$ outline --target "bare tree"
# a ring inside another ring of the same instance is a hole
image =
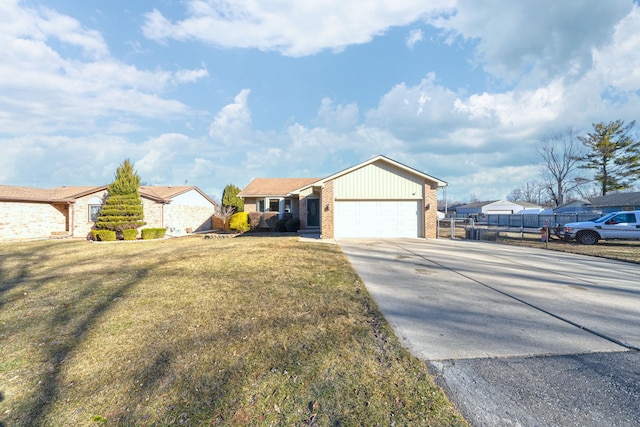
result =
[[[235,212],[235,206],[225,206],[217,202],[214,209],[214,216],[222,220],[223,222],[223,228],[226,232],[227,228],[227,223],[229,219]]]
[[[589,180],[578,176],[576,173],[579,168],[581,160],[583,156],[582,145],[577,135],[576,129],[568,128],[567,130],[545,136],[537,147],[537,151],[543,161],[543,176],[545,180],[546,189],[556,206],[563,204],[568,194]]]
[[[546,187],[545,184],[534,182],[526,182],[522,187],[515,189],[507,196],[507,200],[513,202],[522,201],[537,204],[543,204],[542,195],[545,191]]]

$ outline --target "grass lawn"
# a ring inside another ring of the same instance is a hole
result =
[[[221,239],[186,238],[128,243],[91,243],[84,241],[43,241],[0,245],[0,426],[125,425],[396,426],[466,425],[464,421],[435,384],[423,363],[405,352],[338,246],[316,243],[300,243],[296,237],[244,237]]]

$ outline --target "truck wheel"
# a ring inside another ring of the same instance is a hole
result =
[[[599,239],[599,235],[595,232],[591,231],[580,232],[576,237],[577,241],[582,244],[589,245],[593,245],[597,243]]]

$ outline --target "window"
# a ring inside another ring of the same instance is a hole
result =
[[[284,212],[287,213],[291,213],[292,211],[292,201],[289,199],[285,199],[284,202]]]
[[[100,213],[102,206],[103,205],[88,205],[89,219],[89,221],[94,222],[96,222]]]
[[[263,199],[258,199],[257,202],[257,211],[260,212],[264,212],[265,210],[265,200]]]
[[[274,212],[279,212],[279,199],[269,199],[269,211]]]

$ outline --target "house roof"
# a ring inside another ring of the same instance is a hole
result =
[[[242,197],[256,197],[279,196],[285,196],[290,194],[299,188],[303,188],[319,180],[317,178],[254,178],[238,195]]]
[[[640,192],[628,192],[624,193],[613,193],[602,196],[596,197],[589,199],[590,205],[593,207],[607,207],[640,206]]]
[[[382,155],[379,155],[375,157],[329,176],[321,179],[313,183],[312,185],[317,186],[323,185],[325,182],[330,181],[364,167],[377,162],[384,162],[392,165],[398,168],[421,177],[422,178],[436,183],[439,188],[445,187],[447,186],[447,182],[441,180],[426,174],[422,172]],[[311,185],[300,187],[298,190],[301,190]]]
[[[481,207],[495,203],[501,201],[499,200],[492,200],[490,201],[484,201],[474,202],[462,205],[456,206],[459,208],[470,208]]]
[[[0,201],[7,201],[47,202],[48,203],[56,202],[61,203],[67,203],[72,202],[76,199],[85,195],[104,190],[106,186],[97,187],[95,186],[77,186],[49,188],[39,188],[15,186],[0,185]]]
[[[492,200],[488,201],[484,201],[474,202],[462,205],[456,206],[459,208],[473,208],[482,207],[495,204],[506,205],[515,205],[520,206],[524,208],[537,208],[541,207],[541,205],[523,201],[513,201],[515,202],[504,200]]]
[[[77,199],[86,195],[106,190],[106,186],[65,186],[53,188],[40,188],[0,185],[0,201],[59,203],[72,203]],[[192,186],[140,186],[139,191],[141,196],[164,203],[169,202],[172,198],[191,190],[196,190],[213,204],[216,204],[212,199],[201,191],[198,187]]]
[[[196,186],[140,186],[139,191],[142,196],[162,202],[167,202],[176,197],[189,191],[194,190],[196,191],[204,197],[210,202],[215,205],[217,203]]]

